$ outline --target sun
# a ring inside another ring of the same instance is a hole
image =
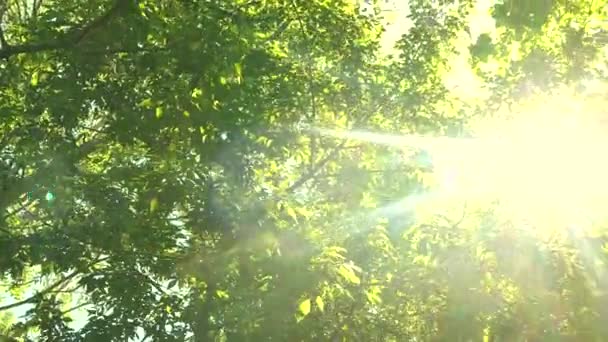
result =
[[[440,209],[444,203],[454,202],[498,203],[512,215],[514,220],[521,219],[536,226],[577,226],[581,223],[604,219],[602,205],[608,201],[608,117],[602,110],[605,106],[605,100],[576,94],[568,90],[561,90],[550,95],[537,96],[513,109],[476,122],[471,129],[474,138],[456,138],[389,135],[375,132],[359,132],[318,129],[320,134],[369,143],[395,146],[408,151],[415,149],[423,149],[431,155],[433,165],[431,198],[442,203],[426,203],[431,207]]]
[[[457,198],[467,198],[497,200],[513,209],[519,215],[528,219],[545,220],[549,218],[563,222],[574,222],[602,212],[598,207],[608,199],[608,127],[602,124],[602,113],[587,100],[573,95],[567,96],[563,94],[543,97],[522,105],[517,112],[512,112],[504,116],[478,122],[474,139],[468,139],[465,143],[447,142],[433,147],[432,152],[439,191]]]

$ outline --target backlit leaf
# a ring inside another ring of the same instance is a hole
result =
[[[343,264],[339,266],[338,270],[338,274],[340,275],[346,280],[351,283],[356,284],[360,284],[360,279],[356,274],[352,268],[348,267]]]
[[[163,107],[159,107],[161,106],[157,107],[156,106],[155,115],[157,119],[158,119],[162,118],[164,114],[164,110]]]
[[[298,307],[299,311],[302,315],[302,316],[306,316],[310,313],[311,309],[311,301],[310,299],[306,299],[300,303]]]
[[[325,305],[323,299],[319,296],[317,296],[315,300],[315,303],[318,309],[323,312],[325,307]]]

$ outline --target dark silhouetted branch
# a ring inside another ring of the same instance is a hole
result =
[[[71,308],[61,312],[61,314],[62,316],[79,309],[85,306],[91,305],[93,304],[85,302]]]
[[[128,0],[116,0],[112,7],[104,14],[83,27],[78,29],[75,29],[54,41],[43,43],[34,43],[11,46],[3,44],[0,50],[0,59],[5,59],[15,55],[57,50],[70,48],[80,43],[88,34],[104,25],[122,9],[128,2]]]
[[[323,159],[310,169],[310,171],[304,175],[290,186],[286,191],[290,193],[294,191],[311,179],[315,177],[318,173],[329,161],[335,157],[344,145],[345,145],[346,141],[343,141],[335,148]]]
[[[79,270],[76,270],[62,277],[58,280],[43,290],[27,298],[20,301],[2,306],[0,306],[0,312],[8,310],[23,305],[33,303],[38,299],[46,294],[47,294],[58,288],[81,273]],[[105,260],[109,259],[109,257],[105,257],[94,260],[87,266],[90,267],[97,263],[101,262]]]

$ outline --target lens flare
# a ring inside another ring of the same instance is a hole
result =
[[[51,192],[50,191],[46,193],[45,198],[48,202],[50,202],[54,201],[55,197],[55,195]]]

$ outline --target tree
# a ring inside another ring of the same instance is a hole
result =
[[[581,279],[592,263],[567,241],[555,244],[558,254],[547,254],[548,242],[524,232],[513,236],[509,221],[492,210],[477,216],[458,212],[453,219],[413,220],[404,197],[425,194],[430,163],[416,163],[400,150],[340,132],[378,131],[411,134],[458,135],[472,115],[488,111],[478,104],[462,101],[449,93],[442,81],[458,48],[458,38],[467,28],[473,1],[409,2],[413,26],[396,46],[397,58],[388,62],[377,54],[382,28],[376,18],[360,15],[352,1],[226,1],[101,0],[95,1],[7,0],[0,9],[0,122],[2,163],[0,202],[0,278],[9,283],[13,299],[0,306],[0,313],[29,305],[26,316],[9,328],[8,334],[19,340],[106,341],[137,339],[160,341],[361,340],[492,340],[573,338],[586,340],[605,338],[598,296]],[[572,31],[572,22],[605,15],[600,5],[576,6],[559,2],[545,8],[525,8],[517,0],[495,7],[500,40],[485,35],[472,47],[473,65],[493,92],[492,106],[514,98],[513,88],[525,81],[562,83],[595,72],[591,59],[598,48],[589,40],[593,27]],[[499,61],[500,68],[493,74],[482,67],[483,58]],[[517,42],[522,46],[522,58],[511,62],[509,47]],[[550,60],[549,76],[540,76],[538,63]],[[538,275],[546,286],[535,287],[528,274]],[[597,237],[588,241],[600,247],[603,240]],[[554,38],[570,42],[556,48]],[[512,242],[509,248],[499,243],[508,237]]]

